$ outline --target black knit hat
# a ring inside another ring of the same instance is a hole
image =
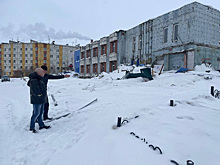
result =
[[[47,66],[43,65],[41,67],[43,70],[47,71]]]

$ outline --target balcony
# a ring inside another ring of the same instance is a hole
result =
[[[93,57],[92,60],[92,64],[97,64],[98,62],[98,57]]]
[[[117,61],[117,53],[113,52],[111,53],[110,53],[109,57],[109,61]]]
[[[87,44],[85,48],[86,50],[90,50],[91,48],[91,44]]]
[[[117,33],[116,32],[114,33],[110,34],[109,39],[110,37],[109,41],[112,42],[117,40]]]
[[[86,65],[90,65],[91,58],[89,56],[87,59],[86,57],[85,64]]]
[[[106,45],[107,43],[107,37],[104,37],[100,39],[100,45]]]
[[[83,65],[84,65],[84,58],[82,59],[80,59],[80,66]]]
[[[102,55],[100,57],[100,63],[106,62],[106,54]]]
[[[92,44],[92,48],[94,48],[98,47],[98,43],[100,43],[98,41],[94,41]]]

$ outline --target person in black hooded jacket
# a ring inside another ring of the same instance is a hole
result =
[[[31,73],[29,76],[28,86],[30,87],[30,100],[32,105],[33,103],[33,113],[31,117],[30,126],[30,131],[32,131],[34,133],[38,132],[35,129],[35,122],[37,121],[39,125],[39,129],[46,129],[50,128],[50,126],[46,126],[43,121],[42,117],[44,109],[44,104],[46,103],[47,95],[46,91],[46,87],[42,79],[43,78],[45,73],[44,72],[42,68],[38,68],[34,71],[36,72]]]
[[[47,74],[47,66],[43,65],[41,67],[44,71],[45,74],[43,78],[43,81],[46,87],[46,91],[47,89],[48,78],[49,79],[60,79],[70,77],[67,75],[60,75],[56,76]],[[47,96],[47,100],[45,104],[44,103],[44,107],[43,120],[52,120],[52,118],[48,117],[49,105],[48,97]]]

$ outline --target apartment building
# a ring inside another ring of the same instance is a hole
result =
[[[106,37],[104,37],[97,41],[92,42],[81,48],[80,72],[82,76],[86,76],[90,77],[100,73],[103,71],[107,72],[111,72],[117,68],[121,64],[164,64],[164,70],[176,70],[183,66],[193,70],[195,66],[204,63],[211,64],[216,70],[220,70],[220,11],[209,6],[197,2],[193,2],[180,8],[144,22],[128,30],[121,30],[113,33]]]
[[[31,40],[31,42],[29,43],[23,43],[19,42],[9,41],[9,43],[4,43],[0,44],[0,74],[3,75],[5,74],[16,77],[22,76],[26,76],[31,72],[37,67],[39,67],[42,65],[46,65],[48,68],[48,72],[51,73],[57,73],[68,68],[70,64],[74,64],[74,52],[76,48],[77,47],[66,45],[58,45],[54,44],[54,41],[52,44],[44,43],[39,43],[35,41]]]

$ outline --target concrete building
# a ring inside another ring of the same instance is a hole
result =
[[[21,76],[26,76],[31,72],[37,67],[39,67],[42,65],[46,65],[48,68],[48,72],[51,73],[57,73],[68,68],[70,64],[74,64],[74,51],[75,51],[76,47],[72,46],[64,45],[58,45],[54,44],[54,41],[52,44],[44,43],[39,43],[35,41],[31,40],[31,42],[29,43],[23,43],[19,42],[9,41],[9,43],[4,43],[0,44],[0,75],[4,75],[5,74],[16,77]],[[73,59],[72,61],[69,60]]]
[[[193,2],[178,9],[163,15],[151,20],[149,20],[127,31],[126,32],[126,44],[125,48],[126,52],[126,62],[132,59],[140,59],[141,63],[153,63],[155,60],[155,64],[164,64],[165,70],[175,70],[181,67],[186,67],[190,69],[193,69],[195,65],[203,63],[211,63],[215,69],[220,69],[220,11],[213,8],[209,6],[206,6],[197,2]]]
[[[164,64],[164,70],[176,70],[182,67],[186,67],[190,69],[194,69],[195,65],[199,65],[202,63],[207,63],[212,65],[216,70],[220,70],[220,11],[209,6],[207,6],[197,2],[193,2],[178,9],[142,23],[126,31],[122,30],[115,32],[106,37],[101,38],[99,41],[93,42],[81,48],[80,72],[82,76],[92,76],[103,71],[110,72],[115,69],[121,64],[134,64],[138,63],[143,64]]]

